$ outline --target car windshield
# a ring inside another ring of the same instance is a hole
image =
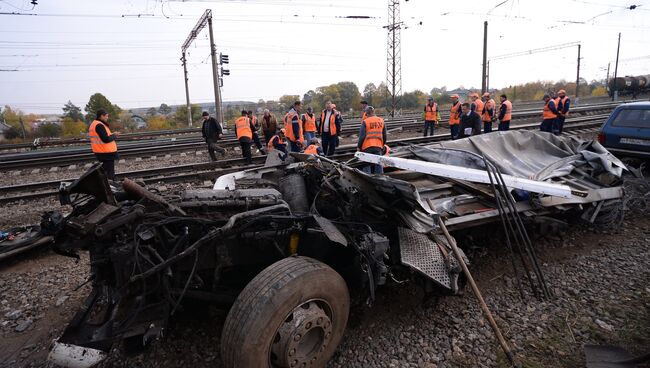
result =
[[[612,123],[612,126],[620,127],[643,128],[650,128],[650,109],[639,109],[627,108],[622,110],[621,110]]]

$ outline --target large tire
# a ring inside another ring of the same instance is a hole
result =
[[[334,353],[344,333],[349,313],[350,300],[346,283],[338,273],[326,265],[314,259],[306,257],[289,257],[272,264],[257,275],[244,289],[235,302],[226,319],[221,340],[222,359],[225,367],[323,367]]]

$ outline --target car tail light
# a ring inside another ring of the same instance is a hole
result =
[[[597,139],[600,144],[605,144],[606,139],[605,138],[605,134],[603,132],[599,132],[597,136]]]

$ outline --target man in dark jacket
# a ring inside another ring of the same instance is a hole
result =
[[[277,121],[274,115],[267,109],[265,109],[261,124],[262,130],[267,144],[276,133],[278,126]]]
[[[222,131],[221,125],[217,122],[215,118],[209,116],[209,112],[205,111],[202,114],[203,121],[202,130],[202,134],[208,146],[208,151],[212,161],[216,161],[217,159],[215,151],[219,151],[223,156],[225,153],[225,149],[217,146],[216,143],[220,138],[223,132]]]
[[[482,130],[482,124],[480,115],[474,111],[470,109],[470,103],[462,103],[462,112],[460,126],[460,131],[458,137],[463,138],[476,135],[480,135]]]

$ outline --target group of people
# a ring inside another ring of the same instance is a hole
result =
[[[558,135],[562,133],[565,120],[569,113],[570,107],[570,100],[568,96],[566,96],[566,91],[562,89],[558,91],[557,96],[553,99],[548,93],[543,97],[545,104],[543,110],[543,120],[540,126],[540,130]]]
[[[455,94],[451,95],[452,102],[449,113],[449,125],[452,140],[480,134],[492,132],[493,123],[498,120],[498,131],[505,131],[509,130],[512,113],[512,104],[504,93],[500,97],[500,103],[498,109],[489,92],[485,92],[480,99],[478,93],[469,94],[470,102],[461,103],[459,95]],[[438,126],[441,119],[439,107],[432,97],[429,97],[423,113],[424,121],[424,136],[433,136],[435,126]]]

